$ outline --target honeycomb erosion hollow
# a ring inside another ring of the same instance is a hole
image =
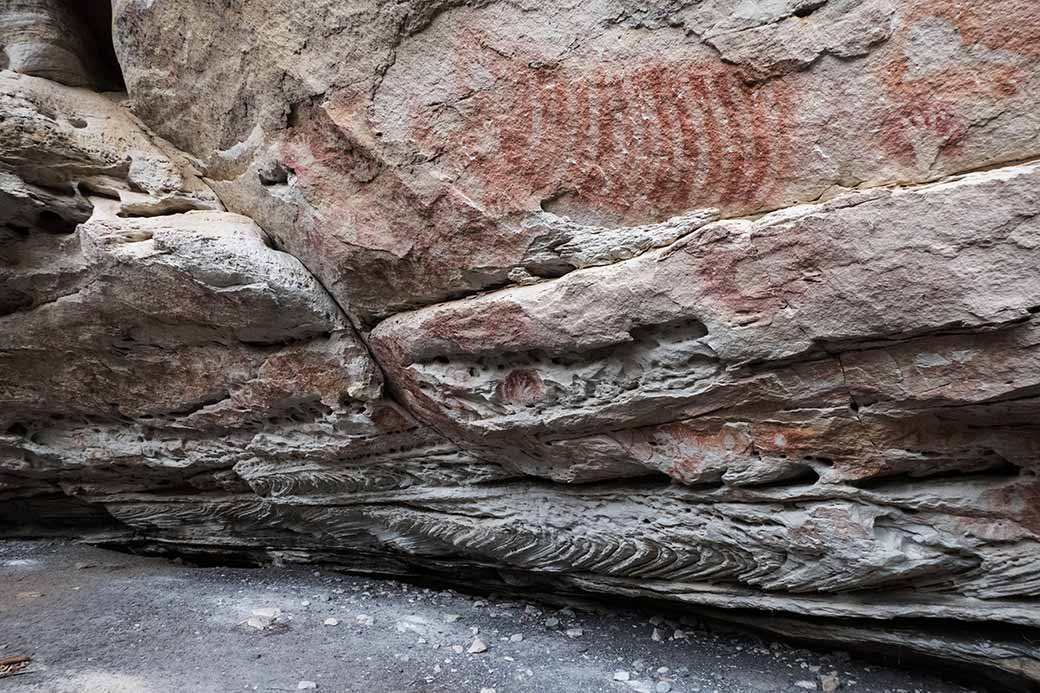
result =
[[[232,560],[303,562],[525,590],[651,598],[789,635],[944,659],[1025,686],[1040,681],[1040,7],[1032,0],[837,0],[593,2],[238,0],[215,12],[208,0],[13,0],[0,7],[0,529],[5,536],[67,533],[92,542]]]

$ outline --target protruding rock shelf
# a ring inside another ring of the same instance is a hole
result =
[[[247,0],[222,13],[203,0],[67,2],[16,0],[0,10],[0,529],[6,535],[72,534],[94,542],[234,560],[323,563],[355,571],[433,575],[472,585],[661,599],[787,635],[949,660],[1014,682],[1040,684],[1040,48],[1040,6],[1021,0],[792,0],[776,3],[595,3],[319,2],[294,5]]]

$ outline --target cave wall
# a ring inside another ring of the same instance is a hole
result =
[[[0,497],[0,534],[65,531],[98,543],[446,578],[481,584],[662,599],[723,614],[767,613],[760,625],[791,635],[806,618],[836,642],[876,643],[1040,682],[1040,423],[1040,9],[1029,0],[826,0],[658,2],[273,2],[261,0],[87,3],[17,0],[0,9]]]

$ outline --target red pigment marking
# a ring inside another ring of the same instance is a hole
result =
[[[694,175],[700,162],[701,154],[701,148],[692,119],[692,112],[684,97],[687,87],[677,87],[672,104],[675,110],[676,118],[681,144],[681,153],[675,160],[674,177],[670,202],[672,207],[678,207],[685,203],[687,193],[683,181]]]
[[[463,268],[508,266],[516,261],[524,240],[509,229],[502,228],[454,190],[435,196],[423,196],[402,181],[400,172],[382,167],[381,161],[347,130],[331,119],[325,107],[301,108],[282,146],[282,161],[297,175],[297,186],[316,209],[307,222],[296,226],[311,261],[323,269],[322,275],[349,286],[353,304],[361,309],[387,309],[387,298],[431,297],[447,289],[456,289]]]
[[[708,157],[705,177],[711,177],[722,168],[722,162],[723,150],[717,124],[713,114],[707,87],[703,78],[698,75],[691,75],[690,85],[695,96],[691,104],[700,111],[703,117],[701,124],[703,135],[703,140]],[[688,192],[684,189],[682,200],[685,204]],[[697,121],[692,121],[695,128]]]
[[[590,91],[588,82],[581,82],[574,87],[573,93],[575,105],[574,111],[576,123],[589,123],[593,109],[592,101],[593,95]],[[583,160],[587,157],[591,147],[590,128],[578,127],[573,134],[575,155],[574,161],[568,163],[568,169],[565,175],[566,179],[573,178],[576,174],[577,162]]]
[[[517,369],[510,372],[504,380],[500,382],[496,389],[497,397],[502,401],[517,404],[532,404],[541,400],[544,395],[544,386],[543,381],[538,372],[530,369]]]
[[[651,448],[652,454],[664,457],[666,474],[681,481],[696,481],[702,473],[721,474],[724,465],[749,453],[752,448],[751,438],[745,431],[724,427],[715,431],[697,430],[685,424],[677,423],[659,427],[648,432],[647,443],[652,441],[657,444]]]
[[[748,163],[745,156],[744,149],[745,139],[741,138],[727,144],[726,155],[733,157],[733,167],[737,170],[741,171],[743,175],[730,175],[725,177],[725,186],[722,199],[726,202],[732,201],[743,183]],[[720,75],[715,75],[711,81],[712,91],[717,97],[727,120],[727,131],[742,131],[739,119],[742,114],[740,107],[733,99],[729,91],[729,83]]]
[[[286,354],[275,355],[267,359],[259,371],[266,378],[265,383],[277,382],[292,386],[287,389],[297,394],[304,393],[318,393],[325,404],[334,403],[349,390],[350,383],[344,371],[335,367],[331,360],[302,350],[296,350]],[[278,396],[285,396],[288,392],[280,392],[283,388],[280,384]]]
[[[780,159],[786,159],[786,151],[782,152],[774,151],[771,144],[773,139],[770,135],[770,124],[767,117],[768,112],[774,105],[765,98],[769,95],[762,91],[758,91],[750,96],[757,102],[750,110],[752,119],[752,124],[750,130],[753,134],[754,153],[752,160],[756,165],[753,171],[748,177],[748,192],[761,190],[763,199],[768,199],[773,193],[779,181],[771,181],[771,186],[765,186],[771,160],[776,156]]]
[[[1040,56],[1040,5],[1034,0],[989,0],[983,3],[976,0],[930,0],[922,5],[915,17],[931,16],[943,19],[954,25],[962,35],[966,44],[980,43],[991,49],[1006,50],[1029,56]]]
[[[659,191],[663,199],[673,199],[676,189],[681,189],[672,173],[677,164],[675,156],[675,144],[676,134],[673,130],[674,113],[669,113],[669,104],[662,93],[653,90],[652,85],[666,81],[663,65],[644,73],[642,87],[648,95],[648,101],[658,126],[655,144],[655,150],[663,153],[655,159],[648,159],[649,164],[656,162],[656,166],[651,166],[647,174],[647,180],[653,180],[652,188]],[[674,97],[674,89],[670,92]]]
[[[968,124],[966,119],[958,114],[955,108],[949,103],[928,98],[911,97],[910,101],[890,113],[882,123],[880,131],[881,142],[887,151],[894,155],[914,154],[915,143],[922,141],[922,134],[937,139],[942,145],[953,144],[964,138],[968,131]]]
[[[443,352],[452,354],[467,353],[474,354],[506,344],[523,343],[528,337],[530,319],[522,306],[512,302],[500,302],[462,312],[451,310],[436,314],[421,324],[416,331],[429,339],[443,340],[451,345],[451,349]]]
[[[892,52],[896,56],[883,68],[882,76],[894,105],[881,124],[881,144],[889,154],[914,163],[917,155],[915,146],[930,139],[941,146],[955,148],[969,133],[969,109],[981,103],[1000,103],[1015,93],[1023,79],[1019,59],[995,54],[972,60],[952,60],[920,77],[912,77],[905,59],[914,27],[925,22],[947,21],[958,32],[965,50],[977,44],[1031,58],[1040,56],[1040,6],[1033,0],[999,0],[979,4],[971,0],[926,0],[913,9],[890,41],[898,48]]]
[[[1040,485],[1035,481],[1024,481],[983,492],[980,501],[981,508],[998,510],[1027,530],[1040,538]]]
[[[411,116],[412,137],[428,152],[440,152],[479,184],[474,192],[493,214],[532,208],[542,200],[567,196],[569,204],[614,218],[643,221],[660,219],[691,208],[717,206],[729,211],[757,209],[767,205],[776,181],[766,180],[781,175],[787,164],[788,146],[770,146],[770,140],[788,138],[790,105],[789,85],[781,79],[749,87],[734,68],[710,62],[667,62],[649,59],[626,68],[573,70],[560,67],[546,68],[536,57],[520,55],[510,59],[474,47],[482,43],[470,35],[456,48],[461,62],[458,93],[472,93],[463,121],[450,129],[435,126],[443,106],[418,107]],[[474,92],[475,75],[490,73],[496,78],[495,87]]]
[[[381,432],[397,432],[411,429],[416,427],[416,423],[395,407],[390,405],[382,405],[375,408],[371,415],[372,421]]]
[[[743,324],[769,318],[789,304],[800,304],[802,295],[815,291],[813,277],[831,272],[850,260],[848,245],[823,224],[810,217],[801,220],[785,229],[782,233],[757,235],[749,239],[720,230],[715,238],[705,238],[703,243],[687,245],[682,251],[687,255],[689,271],[705,288],[704,299],[725,307]]]

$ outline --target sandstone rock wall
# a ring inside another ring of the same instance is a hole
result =
[[[1040,9],[1029,0],[837,0],[547,3],[527,2],[292,3],[242,0],[217,13],[205,0],[115,0],[111,36],[128,93],[102,92],[116,84],[96,40],[98,11],[27,0],[0,9],[0,401],[0,523],[13,533],[58,525],[108,543],[278,561],[313,561],[385,573],[424,572],[486,585],[664,598],[791,635],[811,619],[818,636],[986,666],[1018,680],[1040,681],[1040,480]]]

